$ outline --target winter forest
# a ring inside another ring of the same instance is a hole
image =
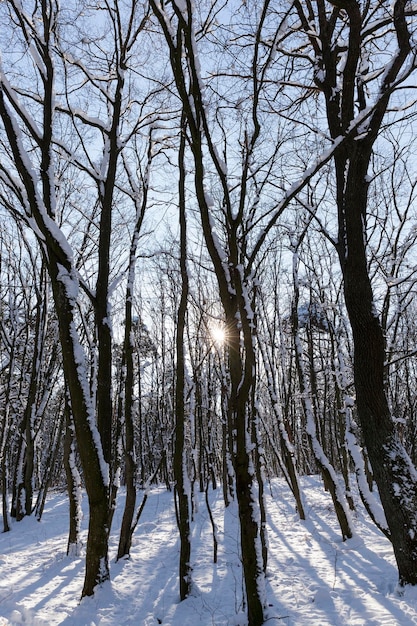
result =
[[[194,619],[190,624],[308,624],[271,616],[270,578],[283,576],[268,559],[285,542],[285,533],[269,521],[285,487],[293,525],[312,523],[305,490],[314,480],[316,501],[325,496],[339,551],[360,536],[359,526],[384,541],[386,558],[391,560],[398,599],[417,586],[417,105],[417,6],[412,0],[136,0],[0,0],[0,460],[2,540],[17,541],[26,528],[48,527],[52,498],[64,499],[66,563],[80,563],[81,585],[73,587],[73,601],[84,607],[112,584],[113,572],[142,558],[135,545],[153,492],[173,509],[175,602],[183,606],[196,594],[195,526],[204,508],[207,521],[206,571],[215,569],[222,547],[219,519],[234,510],[241,601],[224,622]],[[154,622],[140,614],[130,621],[99,621],[103,624],[174,624],[155,615]],[[348,621],[342,624],[398,623],[392,621]],[[223,600],[234,605],[232,585]],[[92,619],[66,624],[99,624]]]

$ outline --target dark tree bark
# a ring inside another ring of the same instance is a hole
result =
[[[50,240],[51,235],[45,232],[49,256],[48,265],[58,320],[65,378],[68,386],[77,442],[89,504],[89,522],[86,555],[86,569],[82,596],[90,596],[94,594],[95,587],[109,579],[108,548],[109,529],[108,524],[109,493],[108,468],[103,455],[86,377],[85,366],[76,335],[75,309],[76,303],[73,299],[73,291],[76,284],[75,277],[65,271],[64,267],[56,257],[51,248],[56,246],[56,242]]]
[[[16,521],[20,520],[25,516],[31,515],[33,504],[33,490],[35,451],[35,432],[36,406],[39,389],[42,354],[45,340],[46,306],[45,293],[41,285],[45,286],[44,268],[42,268],[40,279],[40,285],[36,287],[37,294],[35,326],[32,341],[33,351],[30,369],[30,377],[28,391],[21,428],[22,434],[20,455],[22,459],[22,469],[18,471],[20,480],[16,486]]]
[[[414,62],[406,69],[406,64],[412,54],[406,14],[412,5],[406,0],[396,0],[387,13],[385,7],[382,28],[391,27],[392,56],[381,75],[375,74],[369,78],[361,66],[361,59],[366,55],[375,32],[367,32],[368,12],[378,11],[379,3],[370,3],[363,12],[360,3],[355,0],[333,0],[330,6],[319,0],[307,16],[301,3],[295,2],[302,25],[309,33],[310,43],[316,57],[318,71],[315,76],[316,86],[324,93],[329,131],[333,139],[346,137],[334,156],[338,221],[339,226],[337,248],[343,275],[345,301],[353,334],[354,348],[354,377],[358,415],[365,443],[383,506],[398,567],[400,584],[417,584],[417,485],[415,470],[401,442],[388,405],[384,377],[385,345],[380,319],[375,309],[373,292],[367,264],[366,223],[369,181],[368,173],[374,145],[377,140],[388,105],[397,84],[401,84],[414,68]],[[347,44],[346,61],[342,69],[339,64],[337,40],[343,27]],[[378,94],[368,110],[366,83],[373,80],[372,90]],[[318,37],[312,36],[311,21],[316,21]],[[355,116],[357,108],[363,121],[358,128]],[[375,63],[377,53],[373,51]],[[374,83],[378,75],[379,84]]]
[[[113,103],[112,123],[105,147],[109,155],[109,159],[105,181],[98,181],[98,194],[101,204],[98,251],[98,271],[96,289],[96,295],[94,300],[98,349],[97,395],[96,399],[97,409],[97,422],[102,442],[105,461],[111,466],[112,454],[112,431],[113,413],[112,390],[112,333],[109,291],[111,237],[112,229],[113,200],[118,159],[120,152],[118,144],[119,140],[121,113],[121,106],[124,81],[123,73],[119,71]],[[123,51],[120,63],[125,63]]]
[[[242,560],[247,603],[248,619],[251,626],[260,626],[264,620],[264,581],[263,558],[258,519],[259,505],[255,493],[256,476],[253,468],[252,441],[254,411],[250,407],[255,380],[254,375],[256,362],[252,302],[252,268],[247,267],[246,248],[244,206],[253,148],[259,134],[259,125],[254,110],[254,130],[250,140],[246,137],[248,145],[242,169],[240,206],[234,216],[233,203],[227,181],[227,176],[214,146],[214,141],[209,128],[199,74],[199,61],[196,55],[192,4],[187,0],[186,10],[182,11],[175,3],[176,36],[172,36],[172,26],[159,3],[151,1],[152,8],[162,27],[169,50],[171,64],[175,82],[182,103],[188,131],[190,148],[194,162],[194,182],[204,239],[213,264],[225,318],[227,355],[230,377],[225,395],[228,428],[235,432],[235,440],[229,450],[232,456],[236,483],[236,495],[239,513]],[[211,203],[205,188],[205,172],[206,143],[208,148],[210,162],[214,167],[220,188],[224,196],[224,215],[227,238],[225,249],[220,252],[213,229]],[[187,59],[187,71],[184,65],[184,53]],[[260,37],[261,26],[257,35]]]
[[[354,146],[349,155],[350,162],[348,180],[343,177],[344,189],[341,200],[339,240],[339,256],[343,272],[345,299],[353,334],[354,346],[354,375],[358,415],[375,481],[378,487],[388,525],[399,572],[400,584],[417,584],[417,486],[414,469],[397,432],[387,400],[384,377],[385,363],[385,344],[380,321],[375,311],[373,294],[369,276],[364,239],[364,219],[367,203],[367,159],[354,154]],[[342,184],[339,165],[339,193]]]
[[[120,393],[124,395],[122,403],[123,420],[121,420],[125,428],[124,450],[126,498],[120,533],[117,556],[117,560],[130,554],[132,535],[132,525],[136,502],[136,483],[137,465],[135,457],[134,416],[133,410],[135,378],[134,355],[135,348],[133,335],[134,331],[133,318],[133,307],[136,259],[139,237],[144,217],[147,200],[149,173],[152,157],[152,134],[149,138],[148,159],[142,192],[142,201],[136,206],[136,221],[130,248],[129,257],[128,278],[125,299],[125,328],[122,365],[122,383]],[[139,363],[140,345],[136,345]],[[140,362],[137,375],[140,376]]]
[[[186,409],[185,404],[185,363],[184,344],[189,284],[187,266],[187,250],[185,180],[185,164],[184,160],[185,148],[185,122],[183,122],[178,161],[180,174],[179,185],[180,253],[181,292],[177,316],[176,345],[176,361],[175,408],[175,441],[173,467],[175,483],[175,496],[177,500],[178,524],[180,536],[179,581],[181,601],[185,599],[191,591],[191,566],[190,505],[189,500],[185,442]]]
[[[74,425],[71,412],[70,399],[66,392],[64,411],[65,419],[64,454],[63,459],[64,466],[67,482],[67,487],[69,503],[69,528],[67,548],[67,556],[80,556],[81,544],[79,533],[81,525],[81,479],[76,465],[75,452],[75,438]]]
[[[256,501],[254,496],[255,478],[251,456],[248,450],[248,441],[252,440],[251,435],[252,427],[249,421],[248,406],[250,396],[254,382],[252,375],[255,364],[255,357],[253,349],[253,336],[246,323],[245,346],[245,359],[242,359],[240,330],[238,320],[241,307],[235,308],[237,302],[232,298],[232,307],[229,303],[226,315],[227,336],[230,378],[230,387],[228,403],[229,420],[236,432],[236,451],[233,458],[236,486],[236,492],[240,523],[242,559],[248,607],[248,619],[250,624],[254,626],[262,624],[264,619],[262,598],[263,594],[262,584],[264,575],[263,562],[268,559],[265,550],[262,556],[262,547],[260,539],[260,529],[256,517]]]
[[[55,202],[56,198],[52,142],[52,133],[54,113],[54,73],[50,49],[53,32],[51,25],[56,17],[56,7],[42,2],[43,30],[42,36],[34,31],[30,35],[38,37],[44,65],[42,79],[44,89],[43,106],[44,121],[41,133],[28,124],[27,129],[39,147],[42,163],[40,174],[42,189],[40,194],[36,177],[36,168],[22,144],[18,125],[9,104],[10,96],[7,85],[0,83],[0,114],[18,175],[22,184],[13,186],[17,201],[24,203],[24,209],[34,221],[45,263],[50,277],[54,302],[58,321],[64,373],[70,395],[79,452],[89,501],[90,513],[86,557],[86,570],[82,596],[92,596],[97,585],[109,579],[108,554],[108,467],[104,460],[100,438],[97,429],[85,368],[84,356],[77,333],[77,302],[79,287],[77,272],[73,265],[73,253],[55,221]],[[22,118],[27,119],[23,110]]]

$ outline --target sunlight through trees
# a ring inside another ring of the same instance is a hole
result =
[[[117,559],[128,558],[149,485],[157,481],[173,492],[180,541],[179,592],[182,600],[192,592],[192,528],[198,492],[205,493],[216,555],[218,537],[208,492],[220,487],[225,507],[237,505],[245,608],[249,626],[263,625],[267,603],[266,578],[269,571],[265,488],[270,477],[285,478],[301,520],[307,517],[299,475],[319,474],[331,495],[343,541],[355,534],[353,480],[373,521],[391,542],[401,585],[417,585],[416,255],[417,233],[416,196],[415,7],[406,0],[385,3],[359,0],[263,1],[174,0],[75,2],[4,0],[1,4],[0,83],[0,465],[3,529],[19,532],[17,522],[30,515],[42,517],[48,490],[66,485],[70,504],[68,554],[78,554],[82,488],[86,491],[90,511],[83,596],[91,596],[111,575],[108,548],[120,485],[127,489]],[[137,503],[137,487],[145,489],[144,501]]]

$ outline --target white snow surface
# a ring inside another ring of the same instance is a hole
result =
[[[178,586],[178,566],[179,544],[172,493],[154,486],[151,491],[135,534],[130,559],[115,563],[119,527],[122,515],[124,495],[121,490],[110,543],[111,580],[98,589],[94,597],[79,602],[83,582],[84,566],[83,557],[66,557],[68,504],[64,493],[50,493],[41,522],[29,517],[14,525],[11,532],[0,534],[0,625],[64,626],[153,626],[159,624],[174,626],[246,626],[246,621],[242,597],[242,574],[236,506],[224,510],[221,488],[209,493],[218,532],[219,545],[218,564],[214,564],[211,526],[203,494],[197,493],[198,508],[192,523],[192,562],[194,587],[191,597],[179,603]],[[373,525],[360,505],[353,516],[356,530],[355,538],[342,543],[329,495],[324,492],[318,476],[301,479],[306,501],[307,522],[299,521],[293,499],[283,479],[266,484],[266,501],[268,509],[269,571],[266,581],[266,624],[293,626],[405,626],[417,624],[417,588],[406,587],[400,594],[397,587],[397,574],[391,544]],[[88,519],[84,496],[83,540],[85,544]]]

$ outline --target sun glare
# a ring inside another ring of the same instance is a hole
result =
[[[211,335],[214,342],[218,345],[222,345],[225,341],[226,335],[224,327],[217,325],[216,326],[212,326],[211,331]]]

